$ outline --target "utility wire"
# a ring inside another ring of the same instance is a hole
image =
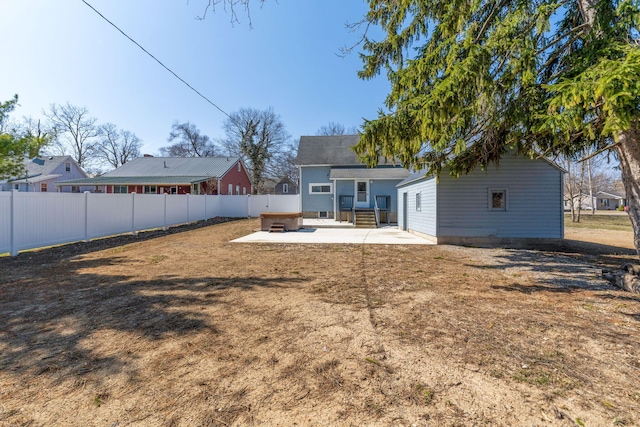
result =
[[[173,71],[147,50],[112,22],[103,15],[90,4],[85,0],[80,0],[85,4],[128,39],[153,59],[159,64],[193,91],[218,110],[228,117],[231,118],[229,114],[227,113],[217,105],[204,95],[179,76]]]

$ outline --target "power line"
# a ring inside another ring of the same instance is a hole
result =
[[[116,25],[108,19],[97,10],[90,4],[85,0],[80,0],[85,4],[128,39],[137,46],[148,55],[169,72],[202,98],[225,115],[231,119],[230,115],[213,102],[200,92],[179,76],[172,70],[163,63],[132,38],[128,35]]]

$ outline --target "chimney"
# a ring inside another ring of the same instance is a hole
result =
[[[167,165],[165,160],[164,163],[164,168],[167,168]]]
[[[154,157],[153,155],[149,154],[144,154],[143,157],[147,158]]]

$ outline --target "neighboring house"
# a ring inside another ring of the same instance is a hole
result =
[[[239,157],[139,157],[99,177],[62,182],[56,185],[92,185],[98,192],[113,193],[178,194],[197,194],[242,195],[251,194],[251,181],[244,164]]]
[[[620,208],[618,207],[623,207],[627,206],[626,194],[620,192],[612,191],[607,192],[601,191],[596,193],[596,210],[616,210]]]
[[[543,158],[534,159],[505,155],[501,160],[499,166],[491,165],[484,170],[477,169],[458,178],[452,178],[445,168],[438,179],[423,173],[413,175],[398,185],[399,215],[398,225],[403,229],[421,235],[438,244],[455,244],[490,245],[503,243],[510,245],[529,242],[544,242],[562,239],[564,235],[563,212],[563,169]]]
[[[284,177],[276,184],[274,190],[274,194],[282,195],[283,194],[294,194],[292,195],[298,194],[298,185],[289,178],[288,177]]]
[[[359,142],[359,135],[340,135],[338,136],[301,136],[296,161],[300,170],[300,179],[301,211],[304,218],[333,218],[337,220],[351,220],[350,210],[371,210],[375,208],[376,196],[389,196],[390,219],[392,223],[397,221],[396,185],[410,175],[406,169],[381,161],[375,168],[368,168],[359,161],[351,148]]]
[[[24,163],[25,169],[25,175],[17,177],[12,177],[6,180],[0,182],[0,190],[4,191],[15,190],[23,192],[79,192],[88,190],[89,189],[78,185],[65,185],[59,186],[58,182],[76,179],[88,178],[87,174],[71,156],[44,156],[31,159],[25,159]]]
[[[583,194],[579,198],[578,194],[573,197],[573,201],[574,209],[578,209],[578,205],[583,210],[591,209],[595,204],[595,196],[592,198],[585,194]],[[571,201],[569,196],[566,193],[564,196],[564,211],[571,211]]]

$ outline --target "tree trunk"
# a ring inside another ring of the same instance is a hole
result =
[[[615,148],[619,158],[622,178],[626,194],[628,205],[628,213],[632,224],[634,235],[634,244],[639,257],[640,255],[640,131],[635,125],[631,129],[620,133],[618,143]]]

